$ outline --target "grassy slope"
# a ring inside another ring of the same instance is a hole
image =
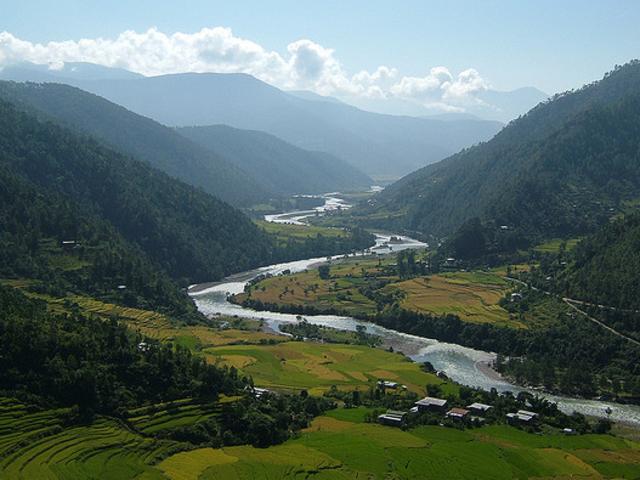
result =
[[[251,479],[337,478],[379,478],[416,479],[429,478],[472,479],[551,478],[637,478],[640,474],[640,443],[607,435],[589,435],[570,437],[555,434],[533,435],[505,426],[494,426],[464,431],[434,426],[421,427],[408,431],[362,423],[366,409],[336,410],[316,419],[302,435],[281,445],[265,449],[242,446],[219,449],[203,448],[177,453],[181,447],[175,442],[152,439],[129,430],[120,423],[107,419],[100,419],[92,425],[61,429],[63,411],[30,411],[18,402],[0,398],[0,479],[22,480],[43,478],[68,480],[89,478],[112,479],[170,479],[174,480]],[[138,412],[137,422],[145,418],[162,425],[166,410],[153,414]],[[172,423],[180,424],[190,410],[189,402],[175,406],[178,413]]]
[[[451,383],[444,382],[434,375],[423,372],[417,364],[409,361],[402,355],[364,346],[335,344],[323,344],[308,342],[287,342],[276,345],[240,345],[209,348],[203,351],[212,358],[237,367],[244,373],[252,376],[256,385],[296,390],[307,389],[313,394],[321,394],[335,384],[338,388],[351,389],[357,388],[366,389],[373,385],[380,378],[390,379],[407,385],[409,389],[422,394],[426,384],[440,384],[446,393],[457,393],[457,387]]]
[[[539,477],[550,478],[589,478],[593,479],[619,477],[636,478],[640,473],[640,444],[608,436],[591,435],[579,437],[568,437],[557,435],[538,436],[524,433],[509,427],[489,427],[464,432],[440,427],[421,427],[407,432],[377,425],[357,423],[329,417],[319,417],[303,435],[282,445],[263,450],[247,447],[233,447],[220,450],[203,449],[177,454],[160,463],[159,468],[174,479],[286,479],[314,477],[322,479],[386,478],[409,479],[505,479]]]

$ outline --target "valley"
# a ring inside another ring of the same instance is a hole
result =
[[[108,12],[73,0],[56,8],[7,3],[0,33],[0,480],[241,480],[640,479],[640,60],[628,60],[639,8],[628,1],[614,14],[592,5],[455,5],[407,1],[381,11],[382,2],[274,6],[268,2],[181,6],[167,2],[149,9],[116,0]],[[232,19],[235,27],[202,25],[203,19]],[[138,32],[142,21],[158,25]]]

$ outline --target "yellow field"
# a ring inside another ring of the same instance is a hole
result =
[[[504,280],[493,274],[462,272],[456,272],[417,278],[389,285],[387,289],[398,289],[406,294],[400,304],[405,309],[414,311],[439,315],[448,314],[455,314],[465,321],[477,323],[486,323],[521,328],[526,325],[516,320],[510,319],[509,313],[498,304],[499,300],[506,294],[510,287]]]
[[[343,389],[368,388],[381,378],[396,381],[407,386],[411,390],[423,395],[427,384],[440,384],[444,391],[454,393],[458,388],[450,382],[445,382],[434,375],[423,372],[418,365],[399,354],[365,346],[334,344],[323,344],[308,342],[286,342],[275,345],[241,345],[207,348],[204,352],[208,359],[213,362],[217,361],[237,367],[244,373],[252,376],[257,386],[294,390],[307,389],[313,394],[321,394],[326,391],[333,385]]]
[[[409,431],[319,416],[300,437],[267,449],[258,449],[248,446],[227,447],[220,449],[203,448],[177,454],[162,461],[157,467],[173,480],[296,479],[303,478],[326,479],[469,479],[483,479],[502,480],[534,478],[581,478],[590,479],[619,478],[638,478],[640,444],[605,435],[588,435],[569,438],[558,434],[541,436],[522,432],[510,427],[496,426],[464,431],[434,426],[420,427]]]
[[[50,310],[59,313],[68,312],[72,305],[77,305],[83,313],[99,316],[105,319],[116,318],[125,323],[132,330],[159,341],[171,341],[193,349],[205,348],[211,346],[258,343],[267,341],[278,342],[283,340],[284,336],[258,331],[257,327],[252,330],[242,330],[233,328],[222,330],[203,325],[178,325],[165,315],[157,312],[127,307],[105,302],[84,296],[75,295],[59,298],[23,290],[24,295],[46,301]],[[24,289],[30,284],[29,280],[3,280],[4,284]]]
[[[487,323],[515,328],[526,328],[528,323],[511,317],[507,311],[499,305],[499,301],[514,287],[500,276],[501,272],[454,272],[414,278],[402,281],[395,275],[381,275],[390,259],[386,259],[378,266],[378,260],[360,259],[347,261],[332,265],[330,271],[331,279],[321,280],[316,270],[266,279],[251,289],[250,298],[265,303],[295,306],[313,306],[322,311],[336,310],[354,316],[373,315],[377,313],[377,305],[373,300],[363,295],[359,289],[377,281],[389,282],[382,290],[386,293],[401,292],[400,306],[407,310],[438,315],[454,314],[464,321],[476,323]],[[238,296],[239,302],[248,297],[246,293]],[[527,266],[516,266],[520,271]]]

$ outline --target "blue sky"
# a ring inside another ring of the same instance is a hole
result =
[[[469,68],[475,69],[489,85],[498,89],[511,89],[530,84],[550,93],[577,86],[600,77],[615,64],[640,56],[640,2],[619,0],[599,1],[468,1],[446,2],[411,1],[386,2],[378,1],[280,1],[276,2],[160,1],[139,0],[99,2],[91,0],[21,1],[0,0],[0,31],[6,31],[21,40],[37,43],[99,37],[114,38],[125,30],[145,31],[154,25],[162,33],[195,32],[205,27],[228,26],[235,36],[257,43],[267,51],[274,51],[286,56],[288,45],[300,39],[309,39],[327,49],[333,49],[335,58],[350,76],[363,69],[372,72],[381,64],[396,69],[404,76],[424,76],[432,67],[446,66],[454,76]]]

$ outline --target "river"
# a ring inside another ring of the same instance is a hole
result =
[[[357,325],[364,325],[368,332],[383,337],[385,346],[393,346],[394,350],[402,352],[416,362],[430,361],[437,370],[444,371],[450,378],[458,383],[487,390],[495,388],[499,391],[510,391],[516,393],[528,389],[509,383],[487,366],[495,359],[495,354],[458,345],[402,333],[350,317],[330,315],[304,315],[310,323],[328,326],[339,329],[355,331]],[[297,322],[297,315],[265,311],[257,311],[230,303],[227,299],[229,295],[243,292],[248,281],[262,274],[278,275],[287,269],[293,273],[302,271],[327,261],[327,256],[271,265],[233,275],[220,282],[208,284],[194,285],[188,290],[199,310],[206,315],[215,315],[219,314],[262,319],[271,330],[279,331],[279,324]],[[557,403],[559,408],[566,413],[578,412],[586,415],[609,418],[613,420],[640,426],[640,406],[543,394],[547,399]],[[303,224],[304,218],[338,208],[350,208],[349,204],[334,194],[326,194],[324,205],[315,209],[267,216],[267,220],[273,222]],[[389,253],[411,248],[424,248],[426,244],[405,236],[376,233],[376,245],[370,249],[371,253]],[[333,258],[343,258],[342,254]],[[537,391],[527,390],[539,395]]]

